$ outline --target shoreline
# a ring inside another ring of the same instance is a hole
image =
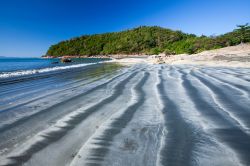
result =
[[[49,59],[60,58],[58,59],[67,58],[108,58],[112,59],[112,58],[116,59],[131,58],[143,58],[148,57],[151,55],[147,55],[141,54],[143,55],[137,54],[133,54],[135,55],[129,54],[116,54],[112,55],[95,55],[91,56],[85,55],[67,55],[58,57],[50,56],[43,56],[40,58]]]
[[[250,44],[242,44],[235,46],[231,46],[213,50],[204,51],[200,53],[187,55],[189,54],[167,55],[163,54],[155,55],[120,55],[122,54],[103,56],[96,56],[98,55],[92,56],[69,56],[55,57],[60,59],[67,58],[107,58],[112,60],[107,62],[112,62],[119,63],[125,65],[130,65],[142,63],[151,64],[157,64],[180,65],[199,65],[213,67],[233,67],[250,68]],[[50,59],[56,58],[51,56],[41,57]]]
[[[241,45],[227,47],[218,49],[205,51],[201,52],[202,53],[187,55],[189,54],[169,55],[163,55],[165,54],[156,55],[149,57],[149,62],[153,64],[159,64],[180,65],[200,65],[212,67],[233,67],[250,68],[250,44],[239,44]]]

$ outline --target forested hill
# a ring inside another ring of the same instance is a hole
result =
[[[189,34],[179,31],[175,31],[168,29],[155,26],[151,27],[146,26],[142,26],[134,29],[118,32],[100,34],[92,35],[86,35],[61,42],[57,44],[51,46],[47,52],[46,55],[55,57],[67,55],[85,55],[89,56],[94,55],[126,54],[157,54],[165,52],[166,54],[195,53],[206,50],[224,47],[238,44],[242,42],[249,42],[249,27],[246,23],[246,25],[244,33],[242,33],[242,29],[237,29],[229,33],[223,35],[217,36],[209,36],[211,37],[203,36],[199,37],[193,34]]]

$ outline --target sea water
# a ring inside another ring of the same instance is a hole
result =
[[[82,67],[88,65],[99,63],[110,59],[92,58],[86,58],[72,59],[72,63],[62,63],[61,64],[60,59],[56,58],[52,59],[34,58],[0,58],[0,78],[4,78],[20,76],[34,74],[60,70],[74,68]]]

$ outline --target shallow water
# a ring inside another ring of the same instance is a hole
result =
[[[74,68],[77,68],[109,60],[110,59],[104,58],[72,58],[72,62],[70,63],[63,63],[57,58],[50,59],[36,58],[0,58],[0,79],[5,78],[21,76],[34,74],[41,73],[47,73],[52,71],[56,71]]]
[[[52,72],[1,80],[0,89],[0,165],[91,165],[148,166],[157,165],[161,166],[204,165],[249,165],[250,145],[250,82],[250,69],[224,68],[218,68],[182,65],[176,66],[139,64],[128,67],[123,67],[109,62],[108,64],[98,64]]]

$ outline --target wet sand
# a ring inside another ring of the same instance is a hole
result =
[[[250,69],[244,68],[210,67],[187,65],[150,65],[146,63],[141,63],[130,66],[106,68],[104,64],[93,65],[60,73],[44,74],[34,78],[24,78],[17,80],[0,80],[0,165],[19,165],[32,166],[57,165],[118,166],[170,166],[197,165],[217,166],[222,165],[232,166],[239,165],[250,165],[250,87]]]

